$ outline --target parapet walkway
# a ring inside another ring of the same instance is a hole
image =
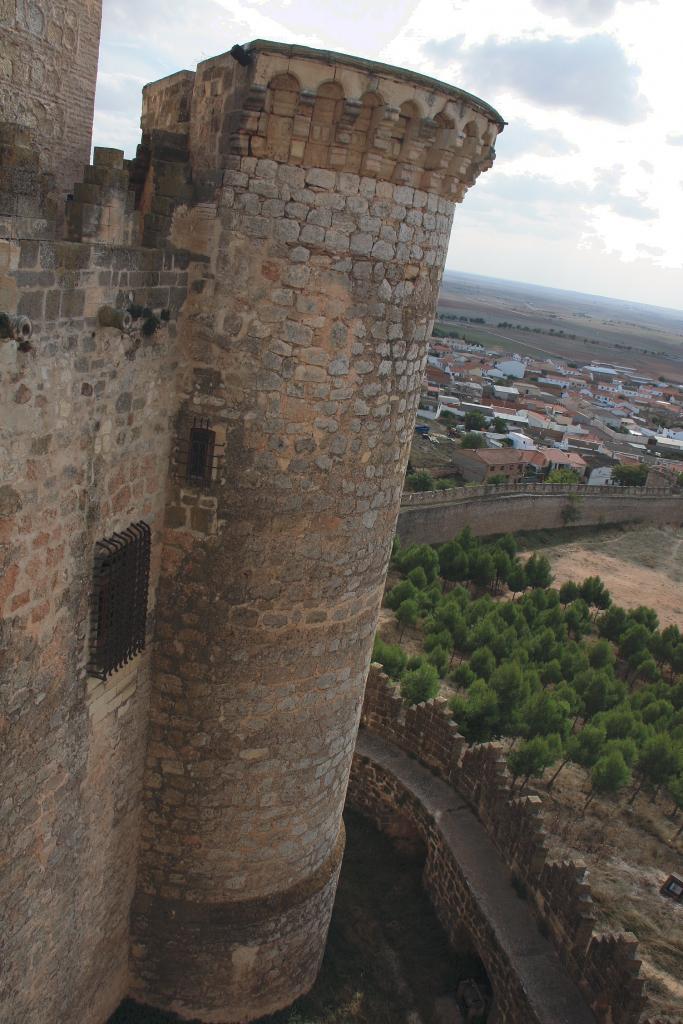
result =
[[[487,920],[497,948],[496,954],[507,960],[506,969],[516,976],[537,1024],[595,1024],[595,1019],[576,985],[568,974],[551,944],[540,934],[536,920],[528,906],[515,892],[510,882],[509,873],[484,828],[461,796],[416,761],[366,729],[360,729],[355,754],[370,761],[380,770],[396,780],[404,791],[425,810],[458,866],[472,897]]]

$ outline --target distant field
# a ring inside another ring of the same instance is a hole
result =
[[[484,318],[486,324],[471,324],[449,319],[439,325],[454,327],[470,341],[503,351],[516,351],[536,358],[555,357],[578,362],[603,361],[628,366],[655,378],[661,376],[683,384],[683,314],[643,306],[529,286],[516,285],[468,275],[444,275],[438,306],[440,316]],[[565,337],[549,334],[551,327],[555,332],[564,331]]]

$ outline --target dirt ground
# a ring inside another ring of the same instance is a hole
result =
[[[659,890],[671,872],[683,877],[683,835],[673,846],[672,838],[683,820],[681,813],[671,819],[672,802],[664,796],[655,805],[648,794],[639,795],[632,806],[628,804],[629,794],[614,802],[596,798],[584,815],[582,810],[588,788],[587,775],[580,767],[569,764],[565,766],[549,794],[543,784],[528,790],[538,794],[544,802],[544,820],[549,833],[551,855],[561,860],[568,857],[585,862],[598,916],[596,930],[631,931],[638,937],[649,1002],[659,1013],[677,1021],[683,1020],[683,905],[661,895]],[[554,774],[552,769],[546,773],[546,780]]]
[[[672,624],[683,626],[683,529],[648,527],[588,533],[579,540],[569,543],[530,544],[536,550],[540,549],[550,559],[557,586],[569,579],[579,582],[588,576],[599,575],[611,593],[614,602],[628,609],[644,604],[657,610],[662,627]]]

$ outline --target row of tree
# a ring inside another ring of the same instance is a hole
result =
[[[402,695],[410,704],[436,696],[444,678],[459,690],[450,705],[464,735],[472,743],[507,736],[516,739],[509,761],[511,772],[524,783],[556,765],[550,786],[568,762],[580,765],[590,773],[591,783],[587,804],[599,793],[615,793],[632,783],[634,800],[644,785],[656,796],[664,786],[677,807],[683,804],[683,639],[677,626],[660,629],[656,611],[644,606],[626,611],[615,604],[599,576],[553,588],[549,560],[534,554],[524,563],[518,557],[514,538],[506,535],[491,543],[482,542],[465,529],[456,539],[438,547],[416,545],[395,551],[392,564],[404,577],[386,594],[385,603],[394,610],[401,629],[419,625],[424,653],[409,658],[401,647],[376,639],[374,656],[400,685]],[[507,588],[512,599],[493,598]]]

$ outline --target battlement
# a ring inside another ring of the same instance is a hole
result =
[[[500,745],[493,743],[467,746],[443,700],[439,698],[408,708],[378,664],[370,666],[360,724],[408,753],[452,786],[474,809],[517,883],[523,887],[566,966],[578,984],[598,1020],[604,1024],[637,1024],[646,1005],[644,983],[637,954],[637,939],[629,933],[599,933],[594,930],[596,916],[584,863],[567,860],[559,862],[549,860],[540,798],[515,794]],[[364,782],[355,780],[355,792],[362,788]]]
[[[257,40],[244,47],[244,66],[228,52],[200,63],[194,75],[186,70],[146,86],[143,93],[142,131],[157,129],[188,132],[193,170],[217,169],[231,156],[248,156],[285,162],[291,165],[375,178],[461,201],[466,190],[493,161],[495,140],[504,123],[498,112],[467,92],[412,72],[339,54]]]
[[[11,666],[7,713],[0,716],[10,756],[3,775],[10,798],[5,841],[11,881],[2,907],[9,976],[0,997],[0,1016],[47,1024],[63,1020],[102,1024],[126,994],[194,1020],[244,1021],[275,1012],[311,987],[323,955],[344,842],[342,810],[454,207],[491,160],[502,119],[483,102],[443,83],[351,57],[258,41],[144,88],[141,138],[135,159],[99,146],[88,164],[99,4],[57,0],[49,17],[40,3],[17,5],[16,39],[36,61],[10,57],[20,88],[0,95],[0,382],[4,388],[0,446],[8,454],[0,497],[0,602],[2,655]],[[115,601],[101,603],[102,551],[143,522],[145,565],[117,577]],[[424,729],[416,715],[412,743],[441,765],[453,730]],[[109,657],[92,661],[101,636]]]

